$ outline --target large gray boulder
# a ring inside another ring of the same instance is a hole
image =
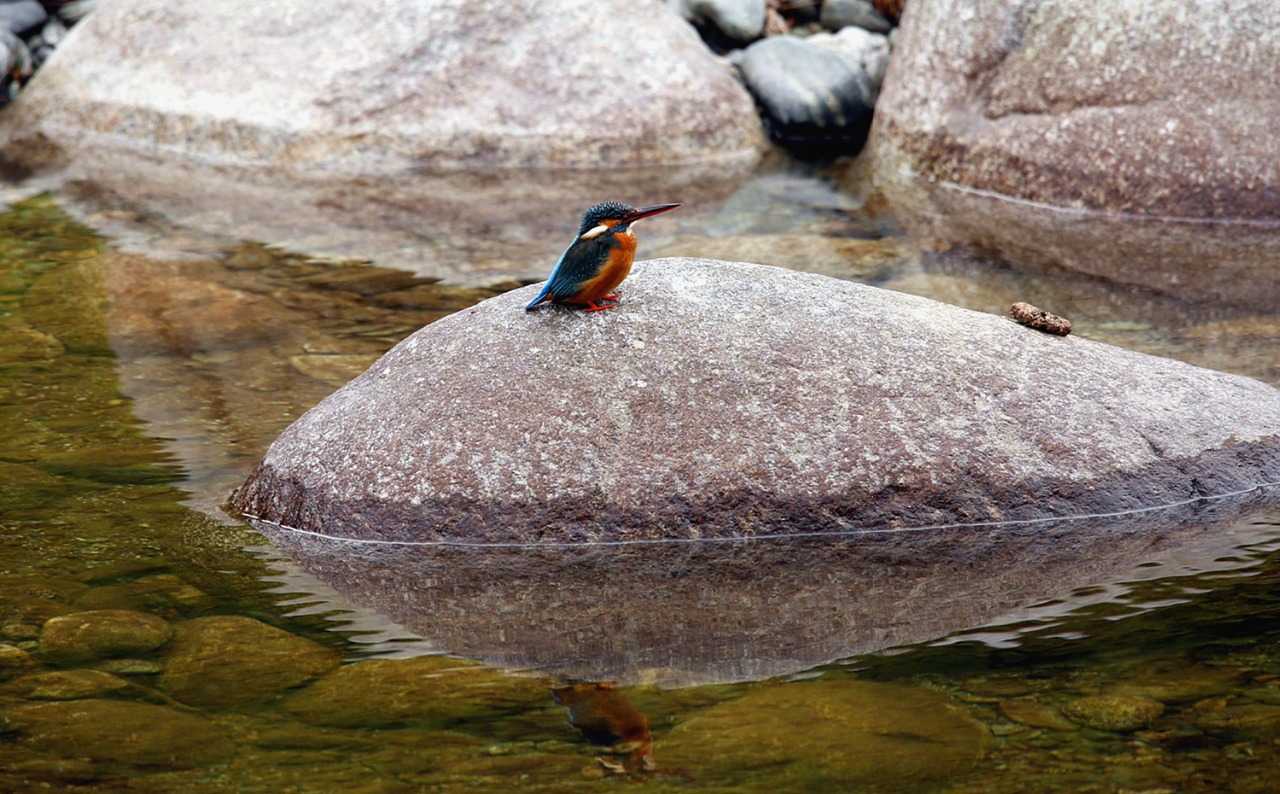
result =
[[[1221,300],[1272,308],[1280,301],[1280,282],[1274,266],[1280,254],[1280,140],[1273,132],[1280,109],[1280,83],[1275,78],[1275,53],[1280,45],[1280,6],[1270,0],[1248,0],[1215,10],[1193,0],[1152,3],[1145,0],[996,0],[975,4],[967,0],[916,0],[908,4],[869,140],[878,184],[909,220],[950,241],[976,245],[1021,266],[1066,268],[1197,299]]]
[[[232,501],[244,513],[284,525],[340,537],[463,542],[549,542],[783,534],[1037,518],[1131,510],[1233,491],[1280,479],[1280,391],[1262,383],[1079,339],[1046,336],[1005,319],[871,287],[764,266],[689,259],[639,262],[616,309],[590,314],[560,307],[524,312],[536,286],[501,295],[419,330],[285,431]]]
[[[375,174],[425,168],[642,166],[697,161],[755,161],[763,142],[750,99],[680,18],[659,3],[628,3],[623,0],[431,0],[416,3],[295,0],[266,4],[248,1],[143,0],[106,3],[76,28],[14,107],[20,137],[42,136],[63,149],[87,141],[204,161]]]
[[[209,248],[247,238],[306,254],[372,261],[453,282],[484,283],[543,276],[584,207],[599,200],[618,199],[640,206],[669,200],[710,206],[724,199],[751,170],[767,143],[751,97],[675,12],[658,3],[627,3],[622,0],[428,0],[413,3],[288,0],[278,3],[137,0],[105,4],[78,26],[14,104],[0,114],[0,171],[25,176],[24,192],[48,191],[115,240],[154,254],[189,250],[191,231],[212,236]],[[123,219],[122,206],[137,212],[137,222]]]

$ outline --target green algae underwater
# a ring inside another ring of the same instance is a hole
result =
[[[155,262],[119,251],[45,198],[35,198],[0,215],[0,791],[614,791],[620,784],[655,791],[926,791],[949,792],[1273,791],[1280,788],[1280,553],[1270,541],[1239,548],[1219,571],[1177,571],[1135,583],[1108,583],[1041,606],[1055,618],[958,632],[940,641],[849,658],[766,680],[678,687],[560,679],[535,669],[507,669],[449,655],[415,653],[422,639],[386,634],[370,642],[373,629],[282,574],[284,562],[255,530],[217,518],[206,495],[232,486],[284,426],[412,329],[493,293],[441,286],[361,265],[320,261],[250,245],[189,261]],[[1257,348],[1233,342],[1226,362],[1256,362],[1274,339]],[[1252,535],[1280,534],[1280,514],[1253,517]],[[163,303],[167,284],[195,282],[190,300]],[[1147,326],[1142,332],[1155,347],[1176,343]],[[1131,331],[1112,318],[1100,333]],[[142,305],[120,311],[132,294]]]

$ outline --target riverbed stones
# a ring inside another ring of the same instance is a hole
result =
[[[52,618],[43,625],[39,638],[41,655],[53,662],[69,664],[107,657],[145,653],[161,646],[172,636],[172,626],[161,617],[131,610],[93,610]]]
[[[1262,383],[1080,339],[1046,335],[1002,318],[836,279],[750,264],[675,258],[637,263],[616,308],[593,314],[554,305],[526,313],[536,285],[501,295],[422,328],[287,429],[233,498],[234,507],[253,517],[335,537],[454,542],[549,542],[747,536],[1071,516],[1144,508],[1255,487],[1280,472],[1280,391]]]
[[[49,143],[71,157],[82,142],[269,172],[274,169],[353,174],[380,174],[424,169],[566,167],[618,168],[698,162],[753,163],[764,144],[750,98],[682,20],[661,4],[605,0],[433,0],[414,4],[295,0],[265,6],[250,0],[210,3],[199,0],[145,0],[103,6],[81,23],[59,57],[43,68],[0,128],[0,138],[21,139],[36,147]]]
[[[315,642],[244,616],[218,616],[193,620],[179,626],[172,641],[164,671],[159,680],[160,689],[187,705],[209,708],[229,708],[262,700],[304,683],[336,666],[339,662],[338,652]]]
[[[347,727],[389,727],[413,723],[445,726],[545,703],[548,695],[545,685],[535,679],[515,677],[471,662],[443,656],[424,656],[405,659],[367,660],[341,667],[289,697],[282,706],[287,714],[313,724]]]
[[[140,764],[184,768],[222,760],[231,754],[233,746],[224,730],[209,720],[162,706],[118,700],[91,699],[13,706],[0,711],[0,726],[19,743],[58,757],[91,759],[109,764]]]
[[[822,25],[833,32],[852,26],[876,33],[888,33],[894,25],[887,19],[867,0],[823,0],[820,19]]]
[[[70,700],[97,697],[129,687],[129,682],[105,671],[85,669],[52,671],[27,675],[13,681],[6,689],[19,693],[30,699],[41,700]]]
[[[1146,0],[999,0],[978,4],[963,0],[916,0],[904,18],[870,141],[877,184],[911,225],[945,240],[994,252],[1017,266],[1036,269],[1060,267],[1197,299],[1273,308],[1280,300],[1275,264],[1280,254],[1280,138],[1272,134],[1280,101],[1274,54],[1280,45],[1280,6],[1270,0],[1247,0],[1221,13],[1204,14],[1196,0],[1151,3]]]
[[[1130,732],[1148,726],[1164,713],[1164,705],[1158,701],[1131,695],[1102,694],[1077,698],[1065,704],[1062,710],[1065,715],[1076,722],[1089,727],[1114,732]]]
[[[667,732],[655,745],[654,757],[661,767],[698,769],[704,779],[747,782],[759,789],[826,791],[847,790],[861,786],[890,789],[916,788],[966,773],[985,753],[989,743],[987,731],[942,695],[917,687],[843,680],[826,680],[759,687],[735,700],[696,712]],[[795,730],[803,725],[804,741],[779,743],[777,737]]]

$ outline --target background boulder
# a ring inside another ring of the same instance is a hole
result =
[[[997,0],[976,4],[963,0],[918,0],[908,6],[871,135],[876,180],[892,202],[918,225],[950,241],[976,245],[1021,266],[1058,266],[1185,296],[1269,307],[1280,301],[1280,281],[1274,274],[1280,244],[1280,141],[1272,132],[1280,106],[1274,54],[1280,45],[1280,7],[1268,0],[1252,0],[1213,12],[1190,0],[1154,4],[1141,0]]]
[[[498,167],[602,167],[718,160],[755,161],[763,142],[750,98],[677,16],[658,3],[627,3],[622,0],[497,0],[439,0],[409,4],[293,0],[267,5],[239,0],[211,4],[194,0],[108,3],[77,27],[21,98],[5,124],[20,137],[43,136],[60,148],[72,147],[87,138],[155,154],[252,165],[375,174],[421,168]]]

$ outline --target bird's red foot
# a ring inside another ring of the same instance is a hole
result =
[[[584,310],[586,312],[594,312],[614,308],[616,304],[598,304],[595,302],[589,302]]]
[[[611,300],[616,301],[620,300],[620,295],[617,293],[613,293],[603,296],[603,300]]]

